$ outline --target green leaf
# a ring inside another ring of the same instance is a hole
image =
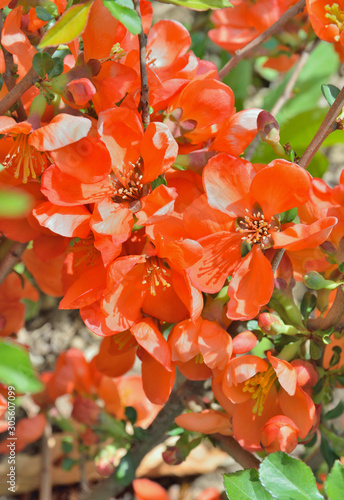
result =
[[[307,273],[306,273],[303,279],[305,285],[309,288],[315,290],[325,289],[332,290],[336,288],[342,284],[341,282],[334,282],[330,280],[326,280],[322,275],[315,271],[311,271]]]
[[[61,468],[66,471],[70,471],[73,467],[79,463],[79,461],[71,458],[70,457],[66,457],[62,460],[61,464]]]
[[[129,406],[125,408],[125,414],[127,418],[131,423],[133,425],[134,425],[137,419],[137,412],[135,408],[131,406]]]
[[[61,444],[61,448],[64,454],[68,454],[69,453],[73,450],[73,436],[65,436],[62,441]]]
[[[60,75],[61,74],[62,74],[64,68],[64,64],[62,59],[58,57],[54,58],[53,57],[54,64],[53,68],[48,72],[48,76],[50,80],[51,79]]]
[[[340,89],[335,86],[331,84],[324,84],[322,85],[321,86],[321,90],[326,100],[330,106],[333,104],[338,95],[340,91]]]
[[[158,0],[162,3],[172,4],[189,8],[190,9],[201,11],[212,9],[217,9],[227,7],[232,7],[232,4],[227,0]]]
[[[151,186],[152,190],[153,190],[162,184],[166,186],[167,184],[167,182],[164,176],[163,175],[159,175],[155,180],[151,182]]]
[[[331,471],[326,480],[325,485],[325,490],[329,500],[342,500],[343,496],[344,486],[344,469],[342,464],[338,461],[336,461]]]
[[[280,220],[281,224],[292,222],[294,220],[298,213],[297,210],[297,208],[295,207],[280,214]]]
[[[86,26],[89,11],[92,5],[92,2],[82,4],[78,4],[70,7],[56,23],[45,35],[38,46],[38,48],[42,48],[50,46],[56,46],[70,42],[82,34]]]
[[[132,34],[137,35],[141,32],[142,27],[140,18],[136,12],[132,7],[128,7],[128,3],[127,0],[103,0],[103,5],[109,10],[113,17],[120,21]]]
[[[8,386],[14,386],[18,392],[26,392],[35,393],[41,391],[43,387],[42,383],[37,378],[33,368],[29,359],[29,356],[26,350],[18,345],[8,340],[0,340],[0,382],[1,382]]]
[[[224,484],[229,500],[268,500],[274,498],[265,489],[259,481],[258,471],[254,469],[247,469],[233,473],[224,474]]]
[[[54,15],[53,15],[47,10],[43,7],[39,6],[38,5],[35,9],[36,14],[39,19],[45,21],[49,21],[53,19],[54,19]]]
[[[322,432],[321,437],[321,439],[320,450],[325,460],[329,467],[331,469],[336,460],[340,458],[333,448],[332,445],[326,438]]]
[[[289,456],[285,453],[277,452],[266,457],[260,466],[259,471],[259,477],[262,484],[271,495],[279,500],[323,500],[323,496],[319,492],[317,488],[315,478],[310,468],[303,462]]]
[[[342,415],[342,414],[344,410],[344,405],[342,401],[340,401],[337,405],[336,407],[329,411],[324,415],[323,420],[329,420],[334,419]]]
[[[27,193],[19,191],[13,190],[4,190],[0,189],[0,217],[9,217],[7,218],[16,217],[21,217],[28,213],[28,212],[32,206],[32,199]]]
[[[340,265],[339,263],[338,269],[343,275],[344,271],[344,260]]]
[[[304,295],[301,302],[300,308],[301,312],[305,319],[306,323],[311,312],[315,309],[317,301],[317,299],[316,295],[309,291],[307,291]]]
[[[57,5],[55,5],[52,1],[48,0],[43,0],[43,2],[40,2],[40,6],[42,7],[54,17],[54,18],[59,16],[59,13]]]
[[[54,62],[52,58],[48,53],[42,52],[37,52],[33,58],[32,63],[34,69],[39,76],[43,79],[44,79],[47,73],[52,70],[54,66]]]
[[[122,486],[126,486],[130,484],[135,478],[135,473],[136,469],[134,460],[133,455],[128,451],[125,456],[122,457],[117,468],[116,467],[115,475],[116,481],[120,483]]]

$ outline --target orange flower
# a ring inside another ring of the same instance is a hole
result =
[[[265,305],[269,300],[273,291],[274,279],[270,262],[263,252],[268,248],[284,248],[292,251],[315,247],[324,241],[337,221],[336,217],[325,217],[309,225],[291,223],[280,226],[279,214],[292,208],[300,206],[307,201],[310,185],[310,177],[308,173],[296,165],[283,160],[275,160],[256,173],[251,163],[224,154],[220,154],[210,159],[203,172],[203,180],[207,198],[203,196],[193,202],[185,211],[184,220],[188,233],[202,245],[204,252],[202,258],[187,271],[194,285],[203,292],[216,293],[223,287],[228,276],[233,274],[227,290],[230,298],[226,315],[231,319],[250,319],[257,315],[261,306]],[[196,226],[194,221],[202,219],[202,225]]]
[[[150,401],[155,404],[164,404],[167,400],[173,387],[175,372],[174,366],[171,359],[171,354],[169,346],[153,320],[150,318],[144,318],[139,321],[128,330],[115,334],[102,326],[102,334],[107,336],[102,342],[99,354],[94,359],[95,365],[100,372],[111,377],[117,377],[122,375],[128,371],[132,366],[135,360],[135,355],[136,351],[142,362],[142,376],[143,390]]]
[[[340,45],[344,47],[344,4],[343,0],[330,1],[326,0],[307,0],[307,8],[311,24],[315,32],[320,39]]]
[[[13,272],[8,276],[0,286],[0,336],[9,336],[17,332],[24,325],[25,313],[25,306],[20,300],[26,298],[34,301],[38,301],[39,295],[37,291],[25,277]]]
[[[196,321],[187,320],[177,324],[173,329],[169,337],[168,342],[171,347],[172,359],[184,375],[191,380],[203,380],[210,377],[213,369],[223,370],[230,360],[232,353],[232,340],[228,333],[216,323],[200,318]]]
[[[282,415],[292,420],[300,438],[304,439],[312,428],[315,417],[315,406],[310,396],[302,387],[302,378],[300,383],[297,370],[288,362],[277,358],[268,353],[268,363],[264,360],[252,355],[246,355],[232,359],[223,373],[222,388],[224,393],[234,405],[232,423],[234,436],[243,447],[252,450],[260,450],[261,435],[263,427],[271,418]],[[276,437],[273,428],[270,428],[272,435]],[[266,442],[270,443],[270,435]],[[289,431],[285,430],[288,436]]]

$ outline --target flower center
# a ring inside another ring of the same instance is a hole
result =
[[[29,178],[35,179],[38,176],[42,174],[47,164],[47,155],[39,151],[34,147],[28,144],[29,134],[21,134],[13,137],[14,143],[9,152],[6,156],[3,162],[3,166],[11,171],[16,179],[21,178],[23,183],[27,183]]]
[[[118,348],[120,351],[126,348],[127,349],[136,345],[136,343],[135,339],[131,333],[130,330],[126,330],[122,332],[117,334],[116,334],[112,337],[114,342],[117,344]]]
[[[270,247],[273,242],[270,233],[276,226],[275,220],[266,221],[263,213],[259,211],[253,211],[253,213],[249,215],[248,209],[244,209],[248,214],[247,216],[236,218],[236,231],[243,234],[242,240],[251,245],[254,244],[260,244],[261,248],[265,248]]]
[[[96,262],[100,256],[100,252],[95,248],[94,243],[94,239],[93,235],[91,235],[84,239],[74,240],[68,250],[74,254],[74,258],[73,263],[74,266],[78,266],[84,262],[87,266],[93,266]]]
[[[325,6],[325,10],[328,12],[324,15],[329,21],[328,25],[331,24],[335,24],[338,28],[340,32],[342,32],[344,28],[344,11],[340,9],[339,5],[337,3],[333,3],[335,4]],[[335,38],[336,41],[339,41],[341,35],[337,35]]]
[[[113,188],[112,200],[116,203],[121,203],[127,201],[132,201],[139,200],[143,194],[144,186],[141,181],[143,176],[141,168],[141,161],[139,160],[134,164],[129,161],[129,167],[124,172],[120,172],[119,169],[114,168],[114,176],[110,176]]]
[[[243,392],[247,392],[251,393],[252,399],[256,401],[252,411],[260,416],[261,416],[267,396],[270,390],[277,378],[276,373],[271,365],[265,372],[258,373],[254,376],[245,382]]]
[[[164,290],[172,285],[165,279],[170,276],[162,259],[154,256],[147,259],[145,264],[146,266],[146,273],[143,278],[142,283],[144,284],[148,284],[151,295],[156,296],[156,289],[161,283],[163,291]]]

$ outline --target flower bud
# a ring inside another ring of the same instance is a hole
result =
[[[104,477],[109,477],[114,471],[114,466],[112,462],[112,461],[107,458],[103,457],[97,457],[96,460],[96,469],[98,473]]]
[[[76,396],[74,402],[73,410],[72,413],[72,417],[79,422],[84,424],[88,426],[96,424],[101,410],[98,406],[93,400],[79,396]]]
[[[258,132],[262,140],[267,143],[271,145],[275,145],[280,142],[279,127],[278,123],[274,117],[267,111],[261,111],[257,118],[257,124]]]
[[[298,443],[299,430],[295,423],[289,418],[283,415],[278,415],[271,418],[263,427],[261,433],[261,444],[265,451],[269,453],[273,453],[278,451],[282,451],[289,454],[294,450]]]
[[[261,329],[264,333],[272,335],[279,334],[295,335],[295,334],[299,333],[298,329],[290,325],[286,325],[279,317],[273,314],[269,313],[263,313],[259,315],[258,324]]]
[[[162,457],[165,463],[169,465],[177,465],[181,464],[184,460],[185,458],[182,453],[181,449],[176,446],[168,446],[166,450],[162,453]]]
[[[85,106],[92,98],[97,92],[95,87],[91,81],[87,78],[82,78],[73,80],[67,84],[65,88],[65,92],[66,96],[71,103],[80,106]]]

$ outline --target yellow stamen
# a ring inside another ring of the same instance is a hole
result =
[[[34,179],[43,172],[46,165],[46,154],[39,151],[28,143],[29,134],[21,133],[13,137],[14,143],[12,147],[3,162],[4,167],[7,168],[14,167],[14,176],[16,179],[21,178],[23,183],[27,183],[29,177]]]
[[[166,269],[164,262],[159,257],[154,256],[147,259],[146,264],[146,273],[143,278],[142,283],[144,284],[148,284],[151,295],[156,296],[156,289],[161,283],[163,291],[171,285],[166,278],[170,276],[170,275]]]
[[[343,31],[344,27],[344,11],[340,9],[339,5],[337,3],[333,3],[335,4],[325,6],[325,10],[328,12],[324,15],[330,22],[327,24],[336,24],[340,32]],[[338,36],[337,35],[338,40],[337,41],[339,40]]]
[[[256,400],[256,404],[254,406],[252,411],[260,416],[261,416],[264,406],[267,397],[270,390],[277,378],[276,374],[271,365],[265,372],[258,373],[254,376],[245,382],[243,390],[245,392],[250,392],[252,399]]]

